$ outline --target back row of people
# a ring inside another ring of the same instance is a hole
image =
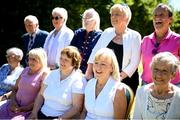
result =
[[[39,47],[43,47],[47,53],[48,57],[48,66],[52,69],[58,68],[59,64],[58,57],[59,59],[60,55],[57,51],[61,51],[65,46],[72,45],[77,47],[80,52],[83,59],[80,67],[82,71],[86,76],[86,79],[90,79],[93,75],[92,70],[92,62],[94,55],[98,49],[105,47],[113,49],[118,59],[119,69],[121,78],[123,82],[131,87],[135,93],[136,89],[139,84],[139,77],[137,69],[141,59],[143,67],[142,74],[142,84],[152,83],[150,68],[149,65],[153,56],[159,52],[167,51],[172,52],[175,56],[179,57],[179,41],[180,35],[175,33],[170,30],[170,26],[172,22],[173,13],[169,6],[164,4],[160,4],[154,9],[153,14],[153,23],[155,31],[150,35],[144,37],[141,44],[141,35],[136,31],[127,27],[131,19],[132,14],[130,8],[125,4],[116,4],[111,7],[110,11],[111,17],[110,15],[112,27],[106,29],[102,32],[100,29],[100,19],[99,15],[93,8],[86,10],[82,16],[82,28],[77,29],[74,33],[66,26],[66,22],[68,17],[67,12],[64,8],[54,8],[52,12],[52,22],[55,29],[48,34],[47,32],[41,31],[38,28],[39,25],[35,16],[27,16],[24,21],[28,33],[22,37],[24,40],[26,45],[24,45],[25,58],[26,60],[28,49]],[[31,45],[30,38],[31,34],[38,33],[39,30],[41,37],[33,37],[34,43],[35,44]],[[173,84],[180,84],[180,76],[177,72],[175,80],[171,80]],[[30,27],[28,31],[28,25],[30,25],[27,21],[31,21]],[[31,48],[28,47],[31,46]]]

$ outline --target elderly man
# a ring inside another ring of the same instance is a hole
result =
[[[49,33],[46,31],[40,30],[39,27],[39,22],[36,16],[30,15],[29,15],[25,17],[24,22],[24,23],[27,33],[25,33],[22,37],[23,42],[24,46],[23,44],[24,57],[22,61],[22,65],[25,67],[27,66],[28,60],[28,53],[31,49],[36,48],[43,47],[43,46],[45,42],[45,40]]]

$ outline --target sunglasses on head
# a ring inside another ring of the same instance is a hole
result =
[[[154,45],[154,49],[152,50],[152,54],[155,55],[158,53],[158,48],[160,44],[161,43],[156,42]]]
[[[58,20],[64,18],[60,16],[53,17],[52,15],[52,20],[55,20],[53,19]]]

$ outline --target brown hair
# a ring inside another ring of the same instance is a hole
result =
[[[61,52],[61,56],[63,54],[66,54],[68,58],[71,58],[72,60],[72,65],[73,65],[75,69],[79,69],[80,65],[82,59],[80,54],[77,48],[73,46],[69,46],[65,47]]]

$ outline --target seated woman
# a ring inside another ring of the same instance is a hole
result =
[[[5,103],[0,106],[0,119],[26,119],[30,114],[33,107],[34,102],[37,95],[40,89],[41,85],[41,83],[47,74],[48,73],[44,71],[46,70],[47,72],[47,56],[45,51],[41,48],[34,48],[36,49],[32,49],[29,53],[29,62],[28,60],[29,67],[26,67],[21,74],[16,82],[15,87],[14,87],[11,95],[11,99],[6,101]]]
[[[76,30],[73,38],[71,42],[71,45],[77,47],[79,51],[81,54],[82,59],[81,63],[80,68],[84,74],[87,68],[87,62],[92,51],[92,50],[96,44],[98,40],[101,35],[102,31],[100,29],[100,18],[98,13],[92,8],[89,9],[85,10],[85,11],[82,16],[82,28],[80,28]]]
[[[0,94],[1,98],[0,96],[0,101],[3,100],[7,99],[9,97],[8,92],[10,92],[15,84],[16,82],[16,81],[23,70],[24,69],[21,65],[20,63],[23,57],[23,53],[21,49],[15,47],[9,48],[6,52],[7,56],[6,54],[7,62],[9,62],[1,66],[0,71]]]
[[[125,89],[124,84],[120,82],[119,68],[116,56],[112,50],[108,48],[101,48],[95,55],[93,66],[93,70],[95,78],[93,78],[89,80],[85,89],[85,107],[82,112],[81,117],[85,117],[87,119],[125,119],[127,107],[127,102],[125,94]],[[86,114],[85,116],[86,112],[87,110],[87,116]]]
[[[60,68],[52,71],[48,76],[43,83],[42,87],[36,99],[32,113],[30,117],[32,119],[36,118],[41,119],[53,119],[57,118],[62,119],[68,119],[78,115],[82,109],[83,105],[85,81],[83,81],[83,77],[82,74],[79,69],[81,61],[81,57],[79,51],[78,53],[78,49],[72,46],[69,46],[64,48],[61,52],[60,63]]]
[[[168,52],[163,52],[154,56],[152,60],[151,67],[153,83],[144,86],[137,90],[133,119],[180,119],[180,88],[170,83],[170,82],[175,76],[180,64],[179,61],[172,53]]]

